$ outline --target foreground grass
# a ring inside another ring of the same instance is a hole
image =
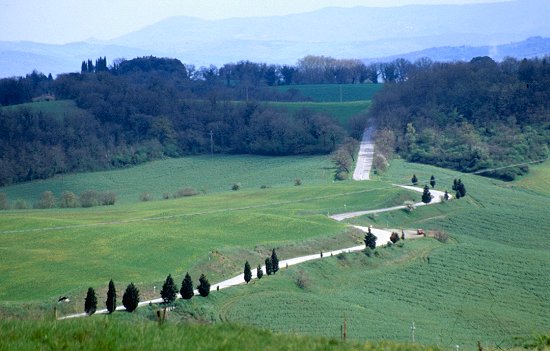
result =
[[[72,174],[5,187],[1,189],[13,203],[16,199],[24,199],[31,207],[43,191],[51,191],[58,197],[64,191],[71,191],[77,194],[87,190],[110,191],[117,193],[118,203],[138,203],[140,195],[146,192],[150,193],[154,199],[161,200],[164,193],[172,194],[182,188],[191,187],[200,192],[207,193],[229,191],[233,183],[240,182],[243,189],[259,188],[263,185],[273,187],[292,186],[296,178],[300,178],[304,184],[321,184],[331,182],[334,174],[329,158],[324,156],[271,157],[247,155],[217,155],[213,156],[196,156],[156,161],[130,168],[100,172]]]
[[[49,321],[0,321],[0,350],[36,350],[40,349],[65,350],[226,350],[358,350],[372,351],[381,350],[387,351],[398,350],[438,350],[436,348],[419,345],[401,344],[388,342],[376,343],[343,342],[336,339],[280,334],[248,327],[228,324],[208,325],[186,324],[175,324],[167,323],[159,327],[155,323],[124,320],[120,320],[111,316],[70,321],[57,322]]]

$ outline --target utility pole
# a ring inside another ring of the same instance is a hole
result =
[[[210,133],[210,137],[211,151],[211,156],[213,156],[213,132],[211,129]]]
[[[411,327],[410,328],[412,336],[412,343],[415,343],[415,332],[416,328],[413,320]]]

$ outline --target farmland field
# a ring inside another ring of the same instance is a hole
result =
[[[54,118],[61,118],[67,115],[73,115],[77,114],[88,113],[88,112],[82,109],[78,108],[73,100],[57,100],[55,101],[46,101],[27,103],[16,105],[0,107],[3,111],[11,111],[19,109],[27,109],[31,112],[36,114],[41,113],[46,116]]]
[[[335,102],[270,102],[269,105],[285,109],[291,112],[298,111],[304,109],[310,110],[315,112],[324,113],[339,121],[341,124],[345,126],[348,120],[359,113],[366,112],[370,106],[370,101],[354,101],[352,102],[341,102],[343,103]]]
[[[459,345],[470,349],[475,347],[478,340],[484,345],[492,347],[511,347],[515,336],[528,336],[535,332],[546,332],[550,326],[550,302],[548,296],[550,269],[550,219],[546,214],[550,201],[548,197],[511,188],[506,183],[422,165],[394,161],[384,178],[393,182],[406,182],[414,172],[423,183],[434,173],[439,183],[436,187],[443,190],[451,184],[453,178],[461,177],[469,192],[466,198],[438,205],[420,208],[409,214],[402,211],[368,216],[351,221],[357,224],[399,228],[421,228],[446,231],[452,238],[445,244],[429,239],[406,241],[403,248],[379,249],[381,256],[368,258],[362,253],[350,254],[342,259],[332,257],[291,268],[250,286],[244,286],[223,292],[216,298],[213,310],[218,312],[221,320],[255,325],[273,330],[307,334],[337,336],[345,314],[350,337],[363,340],[410,340],[410,324],[415,321],[417,341],[449,348]],[[302,290],[296,283],[298,277],[307,282]]]
[[[263,185],[271,187],[292,186],[296,178],[300,178],[304,184],[323,184],[331,181],[334,173],[329,159],[325,156],[272,157],[248,155],[217,155],[213,156],[193,156],[175,159],[160,160],[129,168],[100,172],[72,174],[5,187],[0,190],[8,195],[9,200],[24,199],[31,207],[43,191],[52,191],[57,197],[64,191],[71,191],[77,194],[87,190],[112,191],[117,194],[118,203],[130,203],[139,201],[139,195],[147,191],[156,199],[162,199],[163,193],[173,193],[182,188],[191,187],[198,191],[209,193],[230,190],[233,183],[240,182],[243,189],[258,188]]]
[[[0,302],[53,301],[60,295],[81,295],[89,285],[100,289],[111,278],[118,282],[134,282],[149,294],[170,272],[181,280],[187,270],[196,276],[204,271],[213,282],[232,276],[240,271],[243,257],[254,259],[262,257],[273,247],[279,247],[282,255],[295,255],[310,252],[310,247],[325,243],[334,249],[355,239],[345,234],[345,226],[326,217],[327,213],[341,212],[345,209],[375,208],[399,204],[410,197],[409,192],[391,187],[384,182],[356,183],[348,182],[340,184],[306,185],[295,187],[245,190],[185,198],[88,209],[64,209],[15,211],[0,212],[1,243],[0,270]],[[33,289],[39,276],[41,289]],[[74,304],[75,311],[81,309],[80,304]]]
[[[362,101],[371,100],[374,95],[383,87],[383,84],[310,84],[306,85],[288,85],[276,87],[280,91],[288,91],[292,89],[299,91],[303,96],[310,99],[315,102],[341,102]]]

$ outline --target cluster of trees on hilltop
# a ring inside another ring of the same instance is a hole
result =
[[[431,164],[467,172],[506,166],[534,160],[544,159],[549,156],[550,128],[550,58],[524,60],[520,61],[510,58],[498,63],[487,57],[479,57],[468,62],[446,63],[429,63],[411,73],[405,81],[397,84],[388,84],[374,99],[369,115],[377,119],[381,132],[377,141],[379,149],[396,151],[409,161]],[[509,180],[526,171],[527,167],[512,167],[485,173],[491,176]]]

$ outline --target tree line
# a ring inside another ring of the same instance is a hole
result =
[[[80,109],[53,116],[38,113],[27,107],[15,109],[0,109],[0,186],[23,181],[48,178],[56,174],[109,169],[134,165],[160,158],[213,152],[272,155],[323,154],[332,152],[346,135],[345,129],[335,121],[324,114],[303,110],[291,113],[256,101],[234,101],[240,90],[236,87],[224,87],[207,80],[190,80],[188,68],[177,60],[148,57],[121,62],[107,71],[77,73],[60,75],[54,80],[38,75],[36,89],[30,89],[29,96],[49,91],[58,99],[73,99]]]
[[[396,152],[408,161],[424,163],[467,172],[496,168],[533,160],[546,159],[549,155],[550,127],[550,58],[517,60],[510,58],[498,63],[487,57],[478,57],[469,62],[437,63],[427,61],[423,67],[409,72],[406,80],[395,84],[388,84],[374,97],[369,116],[376,119],[380,130],[376,139],[377,148],[383,154],[374,160],[375,167],[383,170],[392,153]],[[483,174],[507,180],[511,180],[527,171],[527,166],[500,169]]]

